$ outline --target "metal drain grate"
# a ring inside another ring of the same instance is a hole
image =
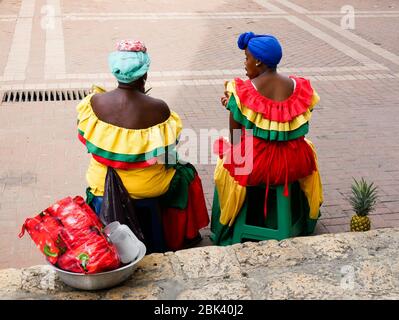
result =
[[[70,90],[36,90],[14,91],[5,91],[2,99],[2,103],[12,103],[31,102],[54,101],[68,101],[81,100],[90,93],[88,89],[72,89]]]

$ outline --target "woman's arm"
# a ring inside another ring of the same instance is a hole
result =
[[[230,140],[230,144],[235,144],[240,142],[241,134],[241,124],[235,121],[231,112],[230,111],[229,120]],[[228,101],[230,97],[227,91],[225,91],[224,94],[225,95],[221,97],[221,104],[225,107],[227,106],[228,102]],[[225,85],[226,87],[226,82]]]
[[[236,144],[240,142],[241,138],[241,124],[235,121],[231,112],[230,111],[229,120],[230,137],[230,141],[232,144]]]

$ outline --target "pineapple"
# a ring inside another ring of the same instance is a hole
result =
[[[351,231],[366,231],[370,230],[371,223],[369,217],[367,216],[370,212],[374,210],[378,195],[377,192],[377,187],[375,187],[373,183],[368,184],[362,177],[359,183],[356,179],[353,179],[355,183],[351,185],[352,194],[349,199],[349,201],[353,208],[356,214],[352,216],[351,221],[350,227]]]

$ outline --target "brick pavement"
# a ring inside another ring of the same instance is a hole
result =
[[[373,228],[399,226],[399,144],[395,135],[399,128],[395,108],[398,102],[396,91],[399,81],[399,48],[393,30],[397,28],[399,12],[394,1],[350,1],[359,12],[355,30],[339,30],[340,9],[347,1],[330,3],[300,0],[246,1],[217,1],[107,1],[100,2],[34,0],[33,13],[29,15],[29,7],[20,10],[25,1],[0,0],[0,84],[0,90],[16,89],[88,87],[93,81],[112,88],[113,80],[107,73],[106,57],[117,39],[127,37],[140,37],[147,43],[153,62],[149,78],[153,96],[162,98],[181,115],[185,127],[193,129],[198,133],[203,129],[227,129],[228,114],[219,106],[219,96],[223,90],[223,80],[242,75],[243,55],[236,47],[236,37],[242,31],[268,32],[276,34],[284,45],[284,54],[281,69],[284,73],[293,73],[310,78],[321,97],[321,103],[314,112],[309,137],[317,147],[325,195],[325,201],[316,234],[348,231],[351,209],[346,199],[350,189],[351,177],[364,176],[378,184],[381,197],[375,212],[371,216]],[[44,262],[28,236],[21,240],[16,237],[25,218],[33,215],[65,195],[84,194],[85,186],[84,175],[89,157],[76,139],[75,102],[0,104],[0,267],[21,267]],[[213,193],[213,164],[197,164],[202,179],[209,211]],[[55,29],[48,31],[41,29],[43,18],[41,11],[45,4],[52,4],[58,12]],[[29,39],[28,57],[9,54],[12,46]],[[24,66],[15,78],[7,76],[6,69]],[[31,28],[33,34],[15,33],[17,24],[22,28]],[[203,245],[209,244],[209,229],[205,229]],[[64,47],[64,52],[51,49],[60,41]],[[26,26],[30,18],[32,26]]]

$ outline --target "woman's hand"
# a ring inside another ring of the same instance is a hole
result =
[[[224,94],[225,95],[221,97],[221,104],[225,107],[227,104],[229,99],[229,95],[227,91],[225,91]]]

